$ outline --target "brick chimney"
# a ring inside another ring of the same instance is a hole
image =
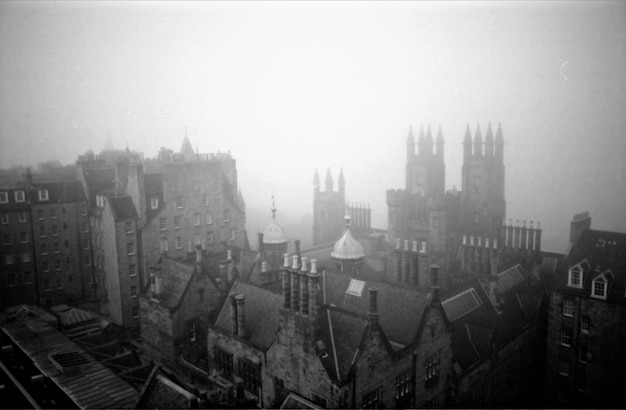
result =
[[[285,252],[284,257],[284,264],[282,272],[282,282],[283,304],[283,308],[287,309],[291,309],[291,301],[290,278],[290,272],[288,271],[289,265],[289,254]]]
[[[309,302],[308,284],[307,277],[307,258],[302,256],[301,261],[302,268],[299,273],[300,293],[300,310],[302,314],[308,314]]]
[[[440,290],[438,274],[439,274],[439,266],[435,264],[430,266],[430,285],[432,296],[431,300],[431,304],[436,304],[440,303],[439,294],[439,290]]]
[[[378,288],[369,288],[369,305],[368,314],[369,320],[371,324],[378,323],[378,316],[379,314],[377,306],[377,298]]]
[[[313,320],[317,315],[318,311],[317,296],[319,292],[319,274],[316,270],[316,260],[312,258],[311,263],[312,267],[311,271],[308,275],[308,289],[309,295],[308,304],[309,302],[308,311],[310,316]]]
[[[245,308],[245,296],[240,294],[235,297],[236,301],[237,321],[237,332],[238,336],[243,338],[246,337]]]
[[[229,294],[229,298],[231,307],[231,331],[234,335],[238,335],[238,327],[239,329],[238,320],[237,301],[236,299],[237,295],[233,292]]]

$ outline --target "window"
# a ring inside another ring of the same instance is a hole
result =
[[[19,235],[19,239],[21,243],[27,243],[28,241],[27,232],[20,232]]]
[[[176,238],[176,249],[182,249],[182,237],[178,236]]]
[[[56,208],[50,208],[50,218],[54,218],[53,219],[57,217],[57,212]]]
[[[47,248],[47,243],[41,243],[40,247],[41,253],[42,255],[46,255],[48,253]]]
[[[44,237],[46,236],[45,227],[44,225],[40,225],[39,228],[39,233],[40,237]]]
[[[166,238],[161,238],[160,244],[160,248],[161,252],[167,252],[169,249],[168,242]]]
[[[563,327],[562,329],[561,327],[560,337],[560,341],[561,345],[566,347],[570,347],[572,342],[572,329],[568,327]]]
[[[31,284],[32,282],[32,273],[31,271],[28,271],[24,272],[24,283],[27,284]]]
[[[87,208],[86,204],[81,204],[79,208],[80,209],[80,213],[82,216],[86,216],[87,214]]]
[[[222,372],[224,377],[230,378],[232,374],[233,370],[233,355],[225,352],[217,347],[214,347],[215,365],[218,371]]]
[[[582,316],[581,317],[581,325],[580,323],[581,332],[586,334],[587,333],[589,332],[590,324],[590,317],[585,315],[584,315]]]
[[[207,232],[207,244],[213,244],[215,240],[215,236],[213,232],[212,231],[208,231],[210,232]]]
[[[570,372],[570,364],[566,357],[560,357],[559,362],[559,368],[558,370],[560,375],[565,376],[569,376]]]
[[[183,196],[177,196],[176,199],[176,208],[178,209],[182,209],[183,207]]]
[[[0,203],[8,203],[8,193],[6,192],[0,192]]]
[[[28,263],[26,262],[31,262],[31,254],[28,252],[24,252],[22,255],[22,262]]]
[[[176,229],[180,229],[182,225],[181,220],[182,219],[181,216],[175,216],[174,219],[174,228]]]
[[[43,288],[45,291],[49,291],[50,289],[50,281],[48,280],[44,280],[43,287]]]
[[[230,209],[224,209],[223,212],[224,222],[229,222],[230,220]]]
[[[15,259],[14,255],[10,254],[6,254],[8,255],[5,255],[5,264],[7,265],[11,265],[15,263]]]
[[[363,396],[362,401],[362,408],[371,409],[383,408],[381,401],[382,401],[382,387],[378,387]]]
[[[83,249],[89,249],[90,247],[90,241],[88,237],[83,237],[82,239],[82,243]]]
[[[230,233],[230,238],[232,241],[236,240],[236,230],[233,228],[231,228]]]
[[[425,372],[425,386],[428,387],[436,385],[438,380],[439,370],[438,368],[439,364],[439,359],[434,355],[426,359],[424,366]]]
[[[50,271],[49,270],[49,262],[47,261],[42,261],[42,268],[44,272]]]
[[[54,242],[52,245],[52,248],[53,252],[57,254],[60,253],[59,243],[58,242]]]
[[[582,272],[580,267],[578,266],[577,266],[569,270],[568,286],[572,287],[581,288],[582,288]]]
[[[603,276],[598,278],[594,279],[592,286],[592,297],[597,298],[606,299],[607,291],[607,285],[606,280]]]
[[[194,226],[200,226],[201,222],[201,218],[200,214],[194,214]]]
[[[15,201],[19,203],[24,202],[25,202],[25,192],[23,191],[16,191],[15,194]]]
[[[160,230],[167,230],[167,218],[163,217],[164,218],[160,218],[159,222]]]
[[[130,264],[128,270],[129,272],[129,276],[136,276],[137,273],[136,268],[136,264]]]
[[[22,211],[19,214],[18,218],[19,222],[26,222],[26,212]]]
[[[196,234],[194,237],[194,245],[202,245],[201,235],[200,234]]]
[[[285,388],[284,380],[275,376],[274,375],[273,381],[274,389],[275,401],[280,401],[284,395],[286,393]]]
[[[151,204],[151,209],[153,210],[158,209],[159,205],[159,202],[158,198],[151,198],[150,202]]]
[[[85,233],[88,232],[88,223],[86,222],[82,222],[81,225],[81,231]],[[66,226],[65,227],[66,229]]]
[[[563,307],[562,314],[565,316],[572,317],[574,312],[574,304],[573,300],[569,298],[565,298],[563,301]]]
[[[9,218],[8,214],[3,214],[0,216],[1,220],[1,223],[4,224],[9,224]]]
[[[51,229],[53,237],[54,236],[58,236],[59,235],[59,231],[58,226],[55,222],[55,224],[52,224]]]
[[[137,292],[137,287],[136,285],[132,285],[130,288],[130,293],[131,297],[137,297],[138,293]]]
[[[209,206],[210,205],[209,196],[208,194],[203,194],[202,197],[202,205],[207,206]]]
[[[132,310],[132,317],[134,318],[138,318],[139,316],[139,307],[137,306],[133,306],[131,310]]]
[[[63,288],[63,283],[61,278],[57,278],[56,281],[56,288],[59,289]]]
[[[37,216],[39,220],[43,220],[44,218],[44,210],[42,209],[37,209]]]
[[[129,242],[127,245],[127,254],[130,255],[134,255],[135,253],[135,249],[134,242]]]
[[[190,341],[192,341],[192,342],[196,340],[196,327],[195,322],[192,321],[188,323],[188,332]]]
[[[8,286],[10,286],[11,287],[16,285],[16,277],[14,273],[9,273],[7,276]]]
[[[40,201],[46,201],[49,199],[48,194],[48,190],[44,189],[38,191],[38,196]]]
[[[260,365],[254,363],[247,360],[239,360],[239,375],[243,380],[244,388],[251,392],[256,394],[259,387],[261,383]]]
[[[207,212],[205,215],[205,220],[207,225],[211,224],[213,223],[213,219],[212,214],[211,212]]]
[[[134,228],[133,223],[132,221],[126,221],[125,224],[125,230],[127,234],[133,233],[134,232]]]
[[[579,348],[579,359],[581,363],[587,363],[589,355],[588,346],[584,344],[581,344]]]
[[[54,262],[54,267],[56,271],[61,270],[61,260],[59,259],[55,259]]]
[[[12,239],[10,234],[3,234],[3,244],[6,245],[10,245],[12,243]]]
[[[396,377],[396,400],[401,402],[410,398],[413,396],[413,385],[411,381],[412,377],[412,369],[408,369]],[[399,405],[397,407],[403,407],[405,406]]]

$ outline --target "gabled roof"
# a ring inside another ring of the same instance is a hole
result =
[[[160,268],[161,282],[161,293],[156,298],[165,306],[172,310],[178,307],[185,292],[195,272],[195,265],[182,262],[166,257],[162,257],[157,264]],[[150,287],[148,287],[145,294],[149,297],[154,297],[151,293]]]
[[[135,407],[138,409],[150,409],[154,408],[169,409],[185,409],[192,408],[198,404],[199,397],[194,394],[183,387],[170,375],[164,372],[159,366],[155,366],[147,380],[142,390],[141,395]]]
[[[556,288],[565,292],[578,294],[582,296],[590,296],[593,279],[609,269],[615,277],[607,277],[608,282],[607,299],[620,303],[626,303],[626,233],[615,232],[586,229],[572,246],[559,272],[556,282]],[[583,288],[579,289],[567,286],[568,282],[569,270],[578,265],[582,267],[583,275]]]
[[[112,196],[108,198],[108,202],[110,203],[113,214],[116,221],[122,221],[130,219],[139,219],[138,214],[130,196]]]
[[[281,306],[282,300],[281,295],[266,289],[247,283],[238,281],[231,287],[231,293],[241,294],[245,296],[245,307],[247,340],[255,347],[263,351],[267,351],[275,339],[275,335],[279,327],[279,317],[278,312]],[[226,333],[232,333],[231,310],[230,304],[227,300],[223,305],[214,327]]]
[[[353,278],[346,274],[329,271],[324,271],[321,277],[321,283],[323,299],[322,303],[366,317],[369,310],[368,289],[374,287],[379,290],[378,297],[379,323],[390,341],[403,345],[407,345],[414,341],[418,331],[422,315],[429,302],[429,294],[395,284],[365,280],[361,297],[346,293]]]

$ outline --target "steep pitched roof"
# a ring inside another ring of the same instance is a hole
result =
[[[31,200],[33,204],[65,203],[76,202],[86,200],[86,196],[80,181],[66,181],[62,182],[34,183],[31,189]],[[48,190],[48,200],[40,200],[37,192],[41,190]]]
[[[166,306],[170,309],[174,309],[178,307],[185,292],[195,272],[195,265],[182,262],[166,257],[162,257],[158,264],[161,274],[161,292],[156,298],[160,300],[162,304]],[[153,297],[149,286],[146,291],[147,297]]]
[[[281,295],[266,289],[247,283],[237,281],[231,289],[231,293],[245,295],[246,329],[247,334],[246,338],[253,346],[263,351],[268,350],[274,340],[279,327],[279,318],[278,311],[281,306],[282,300]],[[223,304],[222,308],[215,324],[216,328],[224,332],[231,333],[232,326],[231,317],[231,307],[229,302]]]
[[[108,198],[113,214],[116,221],[121,221],[131,219],[139,219],[138,214],[130,196],[112,196]]]
[[[165,373],[159,366],[155,366],[145,384],[135,408],[142,409],[160,408],[165,409],[184,409],[193,408],[193,406],[198,404],[199,397],[189,391],[176,382],[173,377]]]

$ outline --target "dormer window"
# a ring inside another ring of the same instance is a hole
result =
[[[151,198],[151,209],[153,210],[158,209],[159,205],[159,203],[158,198]]]
[[[19,203],[24,202],[25,202],[25,192],[23,191],[16,191],[15,194],[15,201]]]
[[[575,266],[569,270],[568,286],[578,288],[582,288],[582,270],[579,266]]]
[[[8,203],[8,193],[6,192],[0,192],[0,203]]]
[[[595,298],[597,298],[606,299],[607,293],[607,282],[605,276],[601,276],[593,280],[592,285],[592,292],[591,296]]]
[[[42,189],[38,191],[38,196],[40,201],[45,201],[49,200],[48,191],[47,189]]]

